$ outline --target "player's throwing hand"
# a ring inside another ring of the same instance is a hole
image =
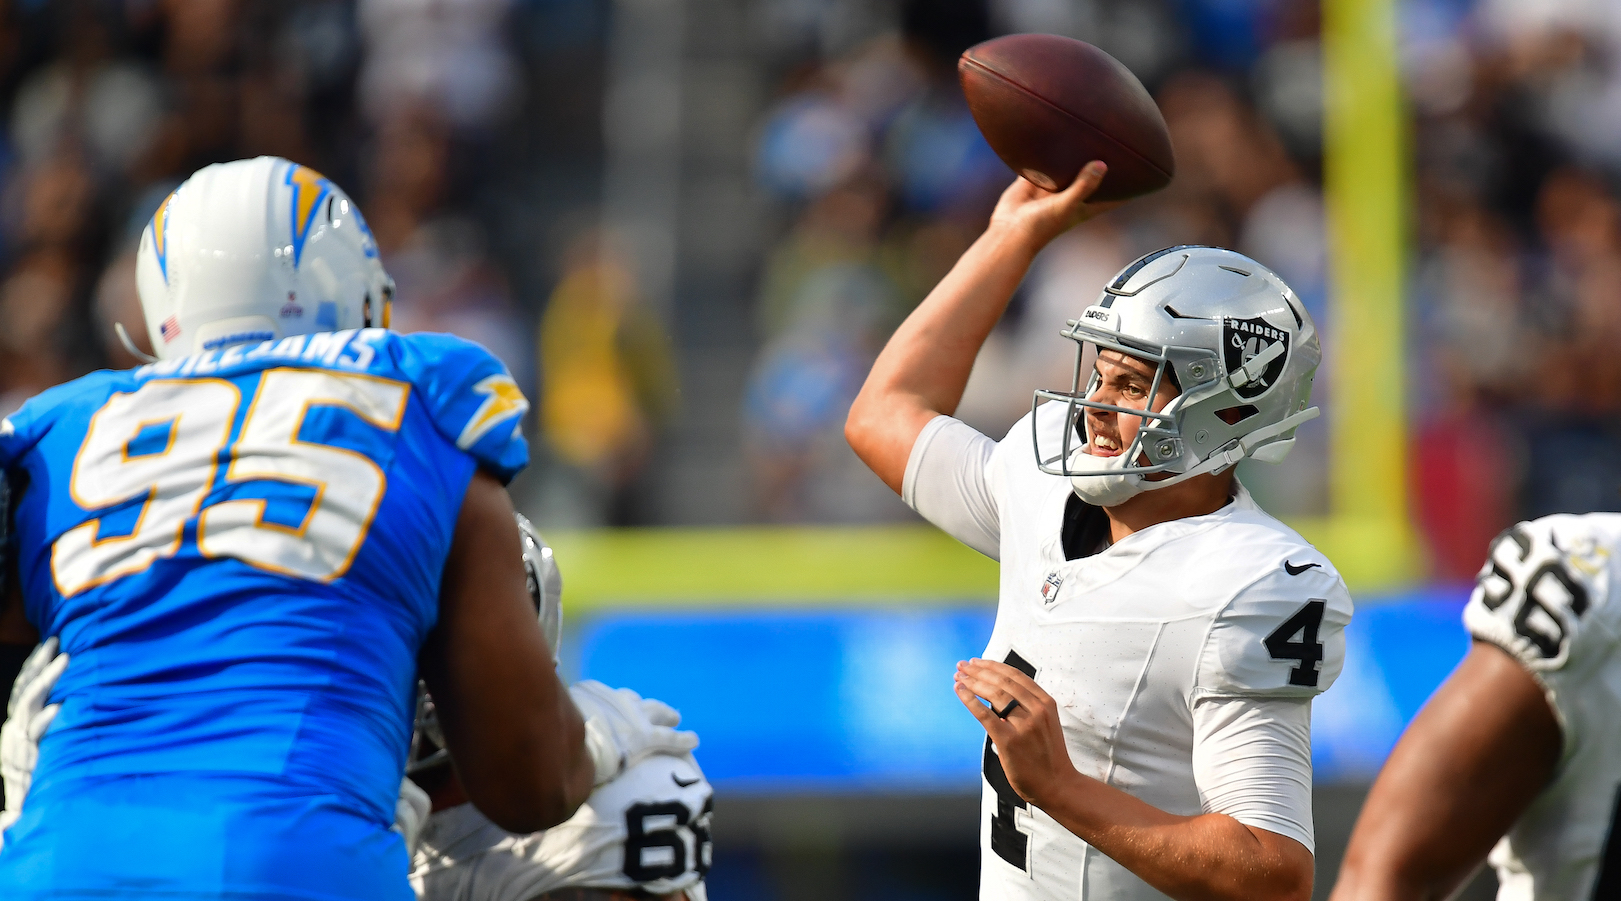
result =
[[[1077,774],[1067,751],[1054,699],[1031,678],[1008,664],[976,658],[959,664],[955,676],[955,691],[960,700],[980,723],[996,746],[1009,782],[1020,797],[1040,807],[1053,788]]]
[[[1066,189],[1056,192],[1047,191],[1021,177],[1017,178],[1004,190],[991,217],[991,229],[1002,227],[1012,228],[1030,241],[1034,250],[1039,250],[1054,238],[1076,225],[1120,205],[1123,201],[1088,203],[1087,199],[1098,189],[1107,171],[1105,163],[1094,160],[1085,166],[1075,180]]]

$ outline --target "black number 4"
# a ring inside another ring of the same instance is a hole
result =
[[[1298,665],[1290,671],[1289,684],[1310,687],[1318,687],[1320,675],[1318,666],[1325,656],[1324,647],[1318,636],[1326,605],[1325,600],[1311,600],[1264,639],[1264,645],[1273,659],[1298,661]]]
[[[990,739],[986,737],[982,761],[983,775],[997,796],[996,813],[992,816],[990,828],[990,842],[992,850],[1006,862],[1022,870],[1028,871],[1029,855],[1028,836],[1017,827],[1017,811],[1028,809],[1028,803],[1013,790]],[[1032,678],[1036,677],[1037,669],[1016,652],[1010,650],[1004,661]]]

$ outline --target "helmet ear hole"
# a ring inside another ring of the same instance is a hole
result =
[[[1259,410],[1253,405],[1247,404],[1228,408],[1215,412],[1216,416],[1228,425],[1235,425],[1250,417],[1258,414]]]

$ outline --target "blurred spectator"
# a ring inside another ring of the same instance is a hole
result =
[[[858,462],[842,440],[843,419],[879,348],[904,315],[948,269],[978,230],[1009,173],[978,132],[956,82],[955,59],[969,46],[989,36],[988,12],[982,1],[902,3],[900,35],[877,38],[812,73],[768,115],[758,137],[757,170],[762,184],[786,201],[802,205],[795,222],[767,257],[757,306],[762,345],[744,394],[744,446],[754,480],[754,513],[768,521],[872,521],[909,515]]]
[[[606,496],[604,524],[627,525],[640,521],[635,482],[650,459],[658,429],[672,412],[679,392],[667,337],[639,300],[632,271],[610,236],[587,233],[568,251],[563,277],[549,300],[539,331],[543,370],[539,409],[545,439],[558,460],[578,470],[597,492]]]
[[[98,366],[135,363],[109,331],[116,321],[145,341],[128,268],[135,235],[179,179],[211,162],[273,152],[316,167],[357,193],[398,284],[397,327],[453,331],[486,343],[528,384],[539,384],[540,463],[583,485],[581,522],[638,522],[667,502],[636,506],[675,397],[671,340],[691,323],[653,323],[611,246],[536,203],[572,190],[594,203],[602,41],[611,4],[525,0],[149,0],[66,0],[0,7],[0,413],[45,387]],[[754,354],[743,396],[738,456],[754,487],[752,516],[773,521],[867,521],[910,516],[851,456],[838,433],[845,409],[882,342],[981,230],[998,191],[1012,178],[973,127],[955,80],[957,54],[1000,30],[1047,30],[1094,42],[1133,68],[1162,105],[1179,161],[1175,183],[1057,241],[1041,258],[977,362],[960,414],[995,436],[1029,409],[1031,387],[1068,385],[1074,345],[1055,334],[1124,262],[1155,248],[1183,242],[1233,246],[1278,271],[1301,295],[1335,354],[1320,173],[1322,91],[1319,4],[1310,0],[912,0],[878,5],[836,0],[764,0],[749,7],[764,39],[739,66],[765,82],[693,104],[692,124],[752,115],[755,142],[743,156],[702,150],[696,168],[750,165],[774,220],[746,309],[756,329],[726,356]],[[1413,504],[1439,575],[1463,578],[1477,565],[1485,537],[1518,517],[1560,510],[1621,509],[1621,302],[1621,19],[1614,4],[1584,0],[1403,0],[1400,55],[1414,142],[1409,342]],[[1265,506],[1287,516],[1327,514],[1327,421],[1302,427],[1298,449],[1279,467],[1244,465],[1242,476]],[[1318,373],[1318,401],[1332,409],[1331,364]],[[564,166],[535,162],[554,146],[576,155]]]
[[[518,68],[502,35],[510,0],[359,0],[359,21],[368,52],[360,80],[361,105],[374,122],[386,121],[402,109],[423,103],[457,128],[482,131],[498,125],[515,111],[519,98]]]
[[[526,383],[534,380],[532,329],[513,298],[503,267],[490,255],[478,210],[454,174],[472,169],[485,181],[499,173],[467,162],[455,136],[469,130],[483,136],[506,121],[523,92],[515,51],[506,34],[507,0],[470,3],[316,0],[269,4],[238,0],[159,0],[147,4],[67,0],[61,3],[9,5],[0,21],[0,81],[7,102],[0,139],[0,345],[0,412],[8,412],[34,393],[100,365],[130,366],[138,362],[113,336],[112,325],[121,321],[144,351],[147,338],[133,282],[133,244],[159,202],[185,177],[205,164],[266,153],[286,156],[326,172],[360,194],[398,284],[397,327],[454,331],[489,345]],[[357,105],[374,114],[369,122],[356,116]]]

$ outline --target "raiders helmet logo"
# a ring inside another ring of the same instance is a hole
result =
[[[1275,384],[1286,366],[1289,353],[1289,333],[1260,318],[1241,319],[1224,318],[1223,345],[1226,367],[1229,374],[1236,373],[1275,344],[1282,344],[1282,350],[1269,360],[1259,374],[1255,374],[1249,381],[1235,388],[1235,393],[1246,400],[1262,396]]]

